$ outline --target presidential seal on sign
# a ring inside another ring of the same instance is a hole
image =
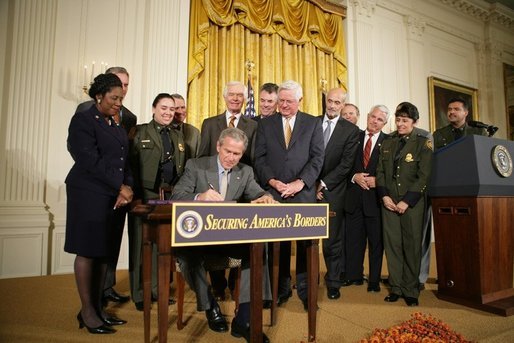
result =
[[[199,235],[203,228],[203,221],[201,216],[195,211],[190,210],[182,213],[177,219],[177,231],[182,237],[187,238],[193,238]]]
[[[492,155],[492,163],[496,171],[500,176],[505,177],[510,177],[512,173],[513,168],[513,164],[511,156],[509,152],[505,146],[501,145],[497,145],[493,148]]]

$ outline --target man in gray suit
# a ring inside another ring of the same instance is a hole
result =
[[[256,183],[252,168],[239,162],[248,144],[248,140],[244,132],[236,128],[227,128],[221,132],[217,145],[218,155],[188,160],[186,165],[185,172],[173,190],[172,199],[178,200],[225,201],[250,201],[254,203],[274,203],[273,198]],[[245,337],[249,342],[250,328],[250,290],[249,249],[248,245],[242,244],[174,249],[185,279],[190,287],[195,291],[197,299],[197,310],[205,311],[209,326],[213,331],[222,332],[229,330],[227,324],[216,301],[209,290],[204,261],[213,255],[242,258],[242,272],[240,290],[240,306],[238,312],[231,325],[232,335],[236,337]],[[271,299],[271,294],[268,273],[263,273],[263,279],[264,299]],[[264,334],[264,342],[269,340]]]
[[[200,147],[200,132],[197,128],[192,125],[185,122],[187,114],[185,99],[179,94],[173,94],[171,95],[175,102],[175,114],[171,125],[173,129],[179,130],[183,133],[185,142],[186,156],[186,160],[190,158],[195,158],[198,156]]]
[[[118,261],[120,247],[117,247],[118,252],[114,254],[112,259],[108,264],[104,288],[103,301],[105,302],[110,301],[123,303],[128,301],[129,297],[124,295],[118,294],[113,287],[116,283],[116,269]],[[117,124],[122,126],[128,134],[132,128],[136,126],[137,122],[137,116],[132,113],[129,109],[124,106],[122,106],[118,115],[113,116]],[[129,73],[124,67],[111,67],[104,72],[107,74],[115,74],[121,80],[123,99],[126,96],[129,84]],[[125,223],[125,218],[127,213],[128,207],[121,207],[116,212],[115,218],[118,229],[118,235],[122,235]],[[93,99],[82,103],[77,106],[76,113],[85,111],[95,104]]]
[[[224,88],[223,95],[226,105],[226,111],[216,116],[205,119],[202,124],[201,133],[201,142],[198,157],[207,156],[212,156],[217,154],[217,143],[221,132],[228,127],[236,127],[244,132],[248,139],[248,146],[244,154],[241,159],[241,162],[250,166],[253,166],[253,144],[255,135],[257,128],[257,122],[249,118],[242,115],[243,104],[247,99],[247,88],[242,82],[236,81],[230,81]],[[229,283],[225,277],[225,271],[211,271],[210,273],[214,294],[220,300],[225,300],[225,290],[229,285],[230,291],[234,288],[236,276],[236,269],[230,271]]]
[[[262,187],[270,192],[275,200],[285,203],[316,203],[316,181],[321,171],[324,157],[323,134],[321,126],[321,121],[309,114],[299,111],[299,106],[303,96],[302,86],[294,81],[286,81],[279,86],[278,95],[278,108],[279,112],[259,122],[255,151],[255,170]],[[281,242],[280,249],[279,276],[279,304],[286,302],[292,294],[290,280],[290,266],[291,242]],[[310,241],[297,241],[296,268],[298,295],[306,308],[307,304],[307,272],[306,249]]]

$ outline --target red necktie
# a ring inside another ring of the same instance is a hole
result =
[[[368,136],[369,136],[364,149],[363,156],[363,165],[366,169],[369,162],[371,151],[372,142],[372,138],[373,134],[369,132]]]

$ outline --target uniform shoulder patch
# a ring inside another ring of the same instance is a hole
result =
[[[427,139],[425,143],[425,145],[428,149],[433,150],[433,146],[432,141],[433,140]]]

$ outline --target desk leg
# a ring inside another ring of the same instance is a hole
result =
[[[158,321],[159,343],[167,343],[168,319],[169,296],[171,265],[171,226],[169,222],[167,223],[160,223],[157,231],[158,239]]]
[[[251,251],[250,262],[250,303],[251,312],[250,315],[250,342],[262,342],[262,297],[263,251],[263,243],[252,243],[250,246]]]
[[[273,250],[272,254],[273,258],[272,263],[272,295],[271,319],[271,326],[276,325],[277,321],[277,307],[278,293],[279,271],[280,247],[280,242],[272,242],[271,245]]]
[[[316,326],[317,304],[318,283],[319,265],[319,240],[312,240],[312,244],[307,248],[307,255],[308,289],[308,342],[316,342]]]
[[[150,239],[150,224],[146,222],[143,222],[142,229],[142,245],[143,263],[142,267],[143,277],[143,293],[144,315],[144,343],[150,343],[150,318],[151,296],[151,280],[152,258],[152,243]]]

